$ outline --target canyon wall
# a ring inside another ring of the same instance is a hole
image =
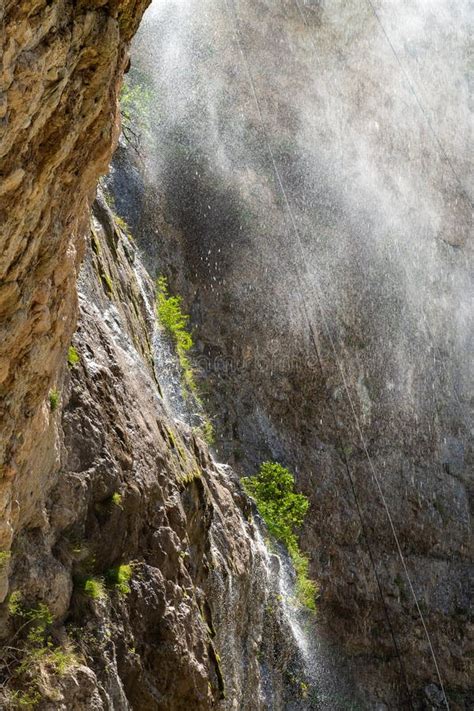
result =
[[[60,406],[54,411],[60,436],[59,471],[49,482],[42,510],[42,526],[31,524],[15,532],[9,569],[10,601],[2,606],[1,705],[7,710],[25,707],[70,711],[146,709],[267,709],[261,670],[265,663],[267,685],[271,680],[273,704],[286,695],[301,699],[304,671],[292,680],[286,677],[287,665],[297,664],[297,651],[281,615],[278,599],[266,576],[263,550],[251,505],[230,469],[213,463],[206,446],[190,429],[170,416],[161,396],[153,355],[154,287],[144,271],[131,237],[114,222],[114,217],[103,200],[96,203],[79,282],[79,322],[73,341],[74,356],[63,375]],[[19,592],[25,612],[46,605],[52,616],[47,645],[27,638],[24,648],[12,600]],[[130,572],[121,586],[111,580],[120,566]],[[16,637],[17,654],[8,651]]]
[[[145,272],[130,234],[117,221],[102,196],[94,204],[98,177],[106,172],[119,132],[117,101],[130,43],[147,2],[95,0],[8,2],[1,8],[2,40],[0,167],[1,266],[0,419],[1,482],[0,487],[0,705],[2,709],[34,708],[43,711],[234,709],[262,710],[272,704],[306,708],[307,685],[295,642],[281,610],[254,509],[229,468],[214,464],[206,445],[189,427],[174,419],[164,401],[154,353],[154,284]]]
[[[117,151],[109,184],[120,213],[130,221],[150,274],[166,273],[175,291],[183,295],[196,329],[197,353],[216,426],[219,455],[243,474],[253,473],[263,459],[279,460],[296,472],[299,485],[312,502],[303,537],[313,573],[321,585],[320,617],[352,658],[360,685],[393,708],[404,708],[408,695],[421,704],[444,704],[425,623],[451,704],[470,707],[472,696],[470,653],[473,628],[469,610],[473,568],[472,529],[472,263],[472,178],[467,161],[472,149],[467,107],[466,52],[472,17],[467,9],[442,1],[434,14],[423,2],[375,3],[344,2],[242,1],[163,3],[153,4],[136,40],[130,79],[147,97],[141,108],[142,161],[136,159],[136,145]],[[387,508],[400,544],[398,550]]]
[[[75,329],[77,313],[76,281],[89,221],[89,206],[94,196],[98,176],[106,171],[118,135],[117,98],[128,56],[128,46],[148,2],[144,0],[83,1],[7,0],[0,9],[2,51],[0,121],[0,308],[1,326],[0,349],[0,431],[1,499],[0,548],[5,554],[1,572],[0,597],[3,601],[8,589],[8,555],[15,532],[27,527],[45,528],[44,502],[59,463],[58,413],[52,411],[47,394],[60,390],[67,349]]]
[[[339,653],[345,650],[366,709],[443,708],[443,699],[425,637],[374,482],[331,347],[331,336],[340,344],[348,387],[369,453],[382,480],[453,710],[471,707],[469,584],[472,573],[471,522],[472,454],[468,351],[470,315],[466,306],[471,249],[464,128],[455,111],[462,103],[462,82],[446,84],[451,96],[439,125],[462,189],[444,160],[438,160],[425,123],[412,139],[415,111],[405,87],[394,99],[379,87],[399,86],[372,14],[356,20],[354,3],[305,5],[305,23],[295,3],[241,2],[239,18],[223,13],[234,4],[163,3],[137,44],[141,77],[156,93],[145,168],[130,145],[119,150],[109,187],[119,211],[131,222],[137,245],[101,196],[90,213],[99,175],[106,172],[119,132],[117,100],[130,44],[147,0],[8,0],[1,6],[2,64],[0,79],[0,635],[0,705],[7,710],[30,705],[43,711],[101,709],[345,709],[356,703],[356,690],[340,701],[341,676],[333,672],[336,693],[322,702],[309,686],[278,592],[268,581],[278,575],[278,561],[265,558],[256,515],[230,468],[216,465],[197,433],[175,419],[166,406],[154,355],[153,277],[164,271],[184,297],[198,329],[197,348],[217,429],[219,454],[241,472],[252,473],[263,458],[278,459],[295,470],[300,488],[311,498],[311,515],[302,538],[321,588],[320,624]],[[321,280],[330,329],[324,329],[312,291],[305,293],[323,357],[318,364],[299,300],[300,278]],[[47,609],[52,616],[45,645],[18,653],[25,616]],[[306,258],[302,265],[268,151],[267,135],[301,231]],[[425,46],[415,31],[406,52],[419,60],[419,78],[427,80]],[[258,112],[240,47],[247,51],[263,113]],[[442,24],[443,47],[453,48],[452,18]],[[367,154],[379,165],[376,178],[368,171]],[[454,72],[449,55],[437,73]],[[129,577],[121,584],[115,578],[122,567]],[[233,22],[246,39],[240,46]],[[399,647],[394,648],[387,612]],[[354,490],[363,506],[359,517]]]

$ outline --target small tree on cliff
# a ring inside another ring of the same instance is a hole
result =
[[[297,532],[303,523],[309,508],[309,501],[307,497],[294,491],[295,480],[291,472],[278,463],[272,462],[266,462],[261,465],[259,473],[252,477],[243,477],[242,482],[245,491],[255,500],[258,509],[268,528],[269,532],[286,546],[296,570],[297,582],[297,593],[299,601],[308,608],[314,610],[317,593],[317,587],[315,582],[309,579],[309,560],[300,550],[298,542]]]

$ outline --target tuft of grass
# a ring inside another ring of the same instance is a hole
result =
[[[15,591],[10,594],[8,601],[8,612],[10,616],[14,616],[19,615],[22,608],[22,596],[19,591]]]
[[[104,178],[101,178],[99,181],[105,201],[108,207],[113,211],[115,208],[115,198],[113,194],[108,190],[104,182]]]
[[[187,462],[188,458],[186,454],[186,451],[183,445],[181,438],[176,435],[170,427],[165,427],[168,435],[168,440],[171,448],[177,455],[184,465]]]
[[[33,709],[39,704],[43,697],[43,695],[38,690],[21,692],[17,690],[9,695],[11,701],[16,704],[16,707],[20,709]]]
[[[130,241],[134,242],[134,238],[132,234],[129,226],[127,222],[121,217],[114,213],[114,220],[116,224],[125,235]]]
[[[118,507],[122,508],[122,495],[118,492],[114,492],[111,498],[111,500],[112,504]]]
[[[49,398],[50,410],[54,412],[57,408],[59,404],[60,400],[60,394],[57,388],[52,388],[49,392]]]
[[[80,357],[76,349],[73,345],[70,345],[68,351],[68,355],[67,359],[69,366],[73,367],[75,365],[80,362]]]
[[[297,531],[303,523],[309,507],[309,501],[307,497],[294,491],[294,477],[292,473],[281,465],[274,462],[264,462],[255,476],[242,478],[242,484],[245,490],[255,501],[258,509],[267,526],[270,533],[286,547],[292,560],[296,574],[296,586],[297,598],[300,603],[312,611],[316,610],[316,600],[318,591],[316,583],[309,578],[309,558],[301,552],[298,542]]]
[[[195,398],[199,400],[193,369],[191,363],[187,354],[193,346],[193,341],[192,336],[188,329],[189,315],[185,314],[182,309],[182,297],[170,295],[168,284],[166,277],[162,276],[158,278],[156,291],[157,299],[157,316],[162,327],[173,341],[182,371],[182,379],[184,388],[189,392],[193,394]]]
[[[116,223],[121,230],[125,232],[127,232],[129,228],[127,223],[124,219],[117,215],[114,215],[114,219]]]
[[[104,583],[100,578],[91,577],[87,577],[81,581],[81,587],[84,594],[94,600],[103,599],[106,595]]]
[[[300,603],[312,611],[316,611],[316,602],[318,595],[318,587],[315,581],[311,580],[309,576],[309,558],[305,555],[297,547],[289,549],[290,554],[296,573],[296,589],[297,597]]]
[[[53,623],[53,617],[47,605],[40,602],[35,608],[24,605],[20,592],[14,592],[9,597],[8,610],[16,627],[14,638],[16,644],[5,647],[0,658],[0,673],[4,679],[9,679],[3,688],[15,708],[35,708],[44,697],[45,684],[51,688],[54,684],[52,677],[58,677],[66,673],[69,668],[78,664],[78,659],[70,644],[59,646],[54,644],[51,632]]]
[[[114,293],[113,283],[111,278],[109,274],[105,272],[101,272],[100,276],[106,288],[106,289],[110,295]]]
[[[200,437],[210,446],[215,443],[215,435],[213,425],[209,419],[205,419],[202,424],[194,429],[195,434]]]
[[[119,594],[124,596],[129,594],[131,589],[129,584],[133,573],[131,564],[122,564],[111,568],[105,573],[107,583],[115,588]]]
[[[194,481],[202,478],[202,473],[200,469],[196,468],[183,474],[179,477],[179,481],[186,486]]]
[[[101,248],[99,240],[95,231],[92,227],[91,229],[91,243],[92,249],[97,256],[99,256],[101,252]]]

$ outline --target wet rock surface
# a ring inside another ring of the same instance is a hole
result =
[[[117,96],[128,57],[128,45],[147,2],[139,0],[36,2],[5,2],[0,9],[2,52],[0,118],[0,214],[1,218],[0,287],[1,342],[0,347],[0,465],[0,560],[1,708],[8,709],[30,706],[45,711],[151,709],[264,708],[258,656],[268,592],[261,587],[257,573],[260,563],[248,503],[229,472],[219,469],[190,429],[174,421],[163,403],[153,356],[151,309],[153,285],[135,273],[136,247],[118,227],[104,202],[95,203],[92,225],[88,223],[98,175],[105,172],[118,134]],[[37,628],[34,637],[24,637],[24,622],[47,611],[52,618],[47,640]],[[107,582],[107,572],[128,564],[132,573],[124,591]],[[74,341],[75,357],[68,362],[68,349],[79,312],[80,320]],[[88,252],[80,280],[78,305],[76,283],[84,250]],[[216,623],[232,619],[234,634]],[[88,580],[96,594],[86,593]]]
[[[173,418],[162,397],[160,361],[153,355],[153,284],[142,269],[136,247],[100,199],[89,216],[98,174],[105,172],[118,131],[116,101],[131,39],[146,4],[146,0],[6,1],[0,10],[3,49],[0,79],[0,398],[0,632],[2,641],[0,706],[6,709],[33,704],[42,711],[220,709],[224,710],[385,708],[443,709],[443,697],[358,431],[331,346],[336,339],[362,434],[390,507],[413,585],[433,642],[452,709],[472,708],[472,619],[470,615],[472,456],[468,309],[470,238],[468,136],[462,114],[464,78],[454,81],[464,49],[456,43],[465,18],[445,2],[435,18],[415,22],[407,40],[392,21],[389,29],[420,84],[445,87],[430,109],[460,181],[433,150],[429,128],[414,119],[418,114],[373,14],[360,12],[354,3],[308,4],[255,2],[180,4],[165,13],[149,47],[158,72],[154,149],[145,169],[122,150],[117,157],[112,185],[120,212],[129,218],[150,275],[166,270],[199,327],[198,350],[219,435],[219,454],[242,472],[252,472],[263,458],[278,459],[295,470],[300,487],[312,500],[312,517],[302,535],[321,589],[320,631],[308,628],[326,660],[344,650],[352,665],[343,675],[331,665],[331,693],[323,704],[325,674],[308,675],[277,582],[283,568],[262,549],[250,507],[230,469],[216,465],[195,432]],[[73,649],[73,659],[62,671],[46,660],[28,683],[13,674],[21,664],[10,607],[17,591],[27,606],[46,604],[53,616],[51,648]],[[329,328],[324,328],[314,291],[307,295],[322,357],[318,362],[298,298],[301,276],[320,278]],[[266,131],[307,250],[301,265],[265,143]],[[262,132],[232,18],[248,52],[266,129]],[[124,589],[110,581],[119,565],[130,566],[131,577]],[[67,365],[65,356],[80,313],[74,343],[79,361]],[[367,540],[370,544],[386,607],[382,605]],[[436,41],[424,43],[419,29],[433,30]],[[387,609],[400,651],[397,656],[387,622]],[[80,277],[78,306],[76,283],[85,248],[88,254]],[[356,680],[363,701],[345,679]],[[396,17],[411,16],[407,2]],[[361,501],[362,526],[353,493]]]
[[[394,708],[429,707],[441,703],[426,695],[426,688],[440,689],[432,656],[380,494],[386,500],[453,709],[472,704],[470,587],[473,573],[472,530],[472,367],[467,356],[473,327],[465,296],[471,291],[472,235],[466,150],[470,132],[462,106],[465,96],[463,53],[467,17],[445,4],[438,18],[404,2],[396,19],[385,2],[378,11],[403,66],[430,107],[429,116],[460,180],[443,158],[371,7],[354,3],[237,3],[193,3],[178,10],[165,2],[148,15],[135,46],[136,81],[153,91],[151,140],[143,139],[144,165],[124,145],[116,152],[110,183],[120,213],[129,220],[151,274],[166,272],[177,292],[183,295],[196,327],[198,357],[219,435],[219,455],[243,473],[253,473],[263,459],[277,459],[293,469],[313,508],[302,537],[321,588],[321,619],[354,662],[355,676],[371,703]],[[269,154],[269,143],[304,247],[302,256]],[[263,127],[248,78],[248,67],[260,105]],[[432,66],[451,99],[437,91]],[[321,356],[316,354],[307,315]]]
[[[54,639],[74,649],[74,663],[62,673],[33,680],[41,692],[34,708],[85,711],[91,709],[117,710],[246,709],[285,708],[284,698],[293,699],[294,708],[320,708],[305,701],[306,673],[298,658],[298,648],[282,616],[277,589],[265,571],[266,551],[253,519],[255,513],[231,469],[214,463],[206,446],[186,424],[174,419],[162,399],[153,351],[152,284],[141,268],[137,247],[117,224],[103,199],[95,205],[86,255],[78,285],[80,317],[73,344],[80,359],[68,368],[62,393],[60,470],[45,504],[43,528],[25,529],[15,539],[10,575],[10,591],[21,591],[26,602],[47,604],[54,618]],[[132,566],[127,591],[110,584],[110,574],[120,565]],[[16,708],[13,692],[25,692],[18,680],[8,686],[1,700],[4,708]],[[85,581],[97,581],[106,591],[96,597],[85,594]],[[4,634],[11,630],[4,610]]]

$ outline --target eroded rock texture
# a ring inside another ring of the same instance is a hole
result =
[[[133,242],[115,223],[104,202],[95,205],[89,248],[79,282],[80,321],[73,341],[79,360],[68,368],[63,387],[61,469],[45,505],[43,527],[25,527],[14,539],[10,579],[11,591],[21,591],[25,605],[47,604],[53,616],[52,645],[73,651],[73,659],[64,670],[56,668],[48,656],[30,663],[31,669],[21,671],[15,658],[10,669],[1,668],[3,684],[2,708],[15,708],[26,692],[36,694],[35,708],[84,711],[92,709],[124,710],[237,709],[252,711],[282,704],[285,693],[297,701],[301,693],[301,678],[286,679],[287,667],[296,654],[278,609],[278,601],[265,575],[264,558],[248,501],[229,468],[214,464],[205,445],[188,427],[172,419],[165,407],[155,372],[151,341],[154,319],[151,309],[153,285],[142,268]],[[120,565],[131,566],[132,573],[124,591],[113,580],[113,571]],[[15,617],[3,610],[4,629],[11,640],[15,630]],[[271,698],[264,697],[262,663],[272,687]],[[97,583],[104,588],[95,597],[86,587]]]
[[[444,704],[433,659],[381,495],[385,498],[452,708],[472,707],[472,620],[470,604],[473,570],[472,523],[473,450],[472,429],[472,261],[471,174],[465,158],[471,154],[465,57],[470,11],[440,1],[436,15],[419,2],[378,3],[245,0],[222,2],[190,0],[185,7],[164,0],[153,7],[137,38],[130,77],[151,95],[149,137],[143,132],[145,164],[127,162],[134,151],[116,151],[111,183],[120,213],[130,221],[151,273],[168,273],[172,287],[183,296],[196,328],[206,383],[216,416],[220,455],[247,475],[265,458],[289,465],[312,505],[302,538],[321,588],[320,615],[353,660],[360,687],[393,709],[405,708],[408,693],[420,707]]]
[[[299,678],[285,678],[287,666],[296,653],[269,580],[268,568],[246,498],[229,470],[213,463],[205,445],[187,427],[174,421],[164,406],[153,356],[153,285],[142,270],[132,240],[118,227],[104,202],[96,203],[91,226],[90,211],[98,176],[106,170],[118,133],[117,96],[127,60],[128,45],[148,0],[60,0],[10,1],[1,6],[2,67],[0,77],[0,318],[0,465],[0,707],[7,710],[28,707],[47,711],[223,709],[262,709],[274,701],[282,707],[286,693],[296,704],[304,688]],[[80,281],[80,309],[75,285],[86,246],[88,253]],[[126,566],[127,580],[121,588],[114,579],[118,566]],[[271,694],[267,699],[262,678],[262,660]],[[71,357],[67,351],[81,313]]]
[[[76,322],[76,277],[83,250],[83,236],[88,223],[88,208],[99,174],[106,171],[117,133],[117,95],[127,59],[128,45],[148,0],[86,0],[79,2],[71,0],[6,0],[0,8],[2,65],[0,76],[0,320],[0,466],[0,550],[8,554],[15,531],[27,527],[48,528],[43,503],[59,461],[57,417],[48,404],[48,391],[59,387],[66,351]],[[1,567],[0,600],[6,596],[8,564]]]

